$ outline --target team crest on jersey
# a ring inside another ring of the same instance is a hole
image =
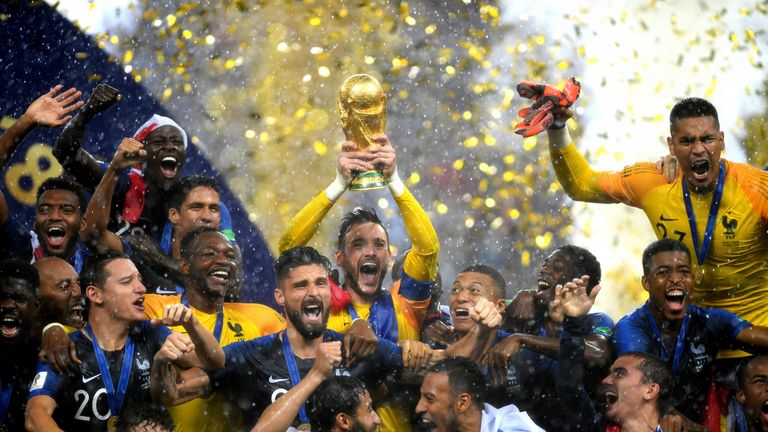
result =
[[[30,391],[41,389],[42,389],[45,383],[47,376],[48,372],[42,371],[37,374],[34,379],[30,387]]]
[[[228,326],[230,330],[234,332],[234,337],[239,339],[243,339],[244,337],[242,325],[238,323],[233,324],[232,322],[228,320],[227,322],[227,326]]]
[[[702,372],[704,368],[707,363],[708,357],[706,353],[706,348],[703,343],[698,345],[692,342],[690,348],[692,356],[692,364],[694,369],[696,373]]]
[[[724,234],[727,239],[733,239],[736,234],[736,230],[738,223],[736,219],[729,219],[727,215],[724,215],[721,220],[723,226],[725,230]]]
[[[150,368],[150,364],[148,359],[141,360],[140,358],[136,358],[136,365],[138,369],[144,371],[144,370],[148,370]]]

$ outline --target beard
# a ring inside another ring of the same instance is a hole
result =
[[[375,429],[375,425],[372,429],[367,429],[362,425],[360,421],[355,418],[351,426],[350,432],[373,432]]]
[[[322,315],[323,316],[321,324],[305,324],[302,320],[302,310],[286,310],[286,314],[288,319],[302,336],[307,339],[314,339],[322,336],[326,328],[330,310],[323,308]]]

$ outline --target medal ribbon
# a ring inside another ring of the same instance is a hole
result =
[[[725,172],[725,166],[722,160],[719,163],[719,174],[717,182],[710,207],[705,233],[700,248],[695,214],[694,213],[690,197],[690,193],[685,178],[682,182],[683,194],[683,198],[686,210],[697,260],[699,265],[703,265],[710,248],[719,209],[724,188]]]
[[[287,332],[283,330],[282,335],[282,341],[283,353],[289,373],[291,381],[293,387],[297,386],[301,379],[293,352],[289,342]],[[299,414],[301,423],[308,424],[309,422],[308,416],[306,410],[306,402],[300,407]]]
[[[215,325],[213,330],[213,334],[217,341],[220,342],[223,328],[223,306],[217,313]],[[186,293],[182,293],[180,302],[186,307],[191,308],[189,304],[188,297],[187,299]]]
[[[115,390],[110,371],[104,354],[98,343],[89,323],[87,323],[85,327],[86,332],[91,339],[95,354],[106,392],[107,399],[111,414],[113,416],[119,415],[122,409],[125,395],[130,378],[134,353],[134,344],[130,335],[127,337],[120,374],[117,391]]]
[[[348,310],[348,314],[349,313],[352,320],[353,321],[359,318],[360,318],[353,305],[351,301],[347,306]]]
[[[679,368],[684,346],[685,338],[687,330],[689,317],[690,315],[686,311],[678,337],[672,366],[672,370],[673,374],[677,374]],[[646,302],[643,307],[648,318],[649,326],[659,342],[660,346],[661,360],[668,363],[669,357],[664,346],[661,333],[656,324],[649,306],[647,302]]]
[[[13,384],[9,384],[7,387],[3,388],[0,394],[0,424],[3,424],[9,406],[13,388]],[[0,388],[2,387],[2,383],[0,383]]]
[[[398,331],[397,318],[393,302],[388,291],[381,291],[376,298],[370,308],[368,321],[377,337],[384,338],[394,343],[398,342]],[[351,301],[347,306],[348,312],[353,322],[356,318],[360,318]]]

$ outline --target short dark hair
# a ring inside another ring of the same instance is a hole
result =
[[[78,200],[78,205],[81,215],[84,215],[87,206],[87,202],[82,185],[69,176],[60,176],[56,177],[52,177],[45,180],[38,188],[36,196],[36,203],[39,203],[41,197],[44,192],[51,190],[66,190],[75,194]]]
[[[632,351],[621,355],[618,357],[632,357],[642,360],[638,368],[641,373],[641,382],[644,384],[650,384],[654,383],[659,385],[659,397],[657,403],[657,407],[662,414],[665,413],[667,408],[671,407],[671,399],[674,383],[674,379],[672,373],[667,365],[656,355],[645,352]]]
[[[346,236],[352,227],[366,223],[374,223],[379,225],[383,228],[388,240],[389,240],[387,229],[384,226],[377,214],[375,210],[371,208],[367,209],[361,207],[357,207],[344,215],[339,231],[338,240],[338,250],[343,250]]]
[[[80,276],[81,286],[85,288],[92,285],[101,288],[106,280],[105,267],[112,261],[116,259],[131,259],[128,255],[120,251],[110,249],[105,251],[94,254],[87,258],[83,264]]]
[[[673,133],[677,121],[681,119],[703,117],[713,117],[718,129],[720,128],[719,119],[717,111],[713,104],[702,98],[694,97],[690,97],[682,100],[675,104],[670,113],[669,119],[670,125],[670,133]]]
[[[149,402],[133,402],[124,404],[124,408],[118,417],[116,425],[116,432],[127,432],[132,430],[136,427],[147,423],[156,427],[160,427],[165,430],[172,431],[174,427],[173,421],[168,411],[164,406]]]
[[[286,278],[290,271],[297,267],[307,265],[315,264],[320,265],[330,272],[331,266],[329,259],[321,254],[314,248],[307,246],[298,246],[284,251],[278,258],[275,265],[275,272],[279,287],[281,281]]]
[[[194,229],[190,231],[182,238],[180,246],[180,254],[183,259],[188,260],[190,259],[192,252],[193,245],[196,244],[196,240],[201,234],[209,232],[214,232],[219,233],[226,238],[218,229],[211,227],[207,226],[203,226]]]
[[[738,388],[743,390],[747,383],[747,368],[753,361],[758,360],[764,360],[768,361],[768,355],[763,354],[750,357],[744,358],[740,363],[737,369],[736,376],[737,378]]]
[[[456,397],[463,393],[467,393],[471,396],[473,404],[481,410],[486,399],[487,387],[485,378],[480,368],[476,362],[464,357],[449,356],[433,365],[428,369],[428,373],[447,373],[453,397]]]
[[[484,264],[473,264],[461,271],[459,274],[471,272],[485,274],[491,278],[497,291],[498,297],[500,299],[505,299],[507,294],[506,283],[505,279],[499,271],[492,267]]]
[[[184,201],[192,190],[198,187],[203,187],[211,189],[220,195],[220,189],[218,183],[213,178],[199,175],[192,175],[183,178],[171,186],[169,190],[167,208],[179,209]]]
[[[321,383],[310,397],[308,403],[308,414],[313,432],[331,432],[335,424],[335,419],[338,414],[343,413],[353,416],[364,396],[366,388],[362,381],[350,376],[332,376]]]
[[[38,270],[29,263],[19,259],[13,258],[0,261],[0,279],[14,278],[26,281],[32,288],[32,293],[36,298],[39,294],[39,288],[40,282]]]
[[[595,256],[587,249],[574,245],[569,244],[557,249],[570,257],[571,261],[570,275],[569,279],[578,278],[584,275],[588,275],[590,279],[587,288],[589,293],[594,286],[599,285],[601,278],[601,267],[599,262]]]
[[[642,257],[642,263],[644,275],[649,276],[652,269],[652,257],[660,253],[667,252],[680,252],[685,253],[690,263],[691,257],[690,251],[685,244],[676,240],[668,238],[664,238],[651,243],[644,251]]]

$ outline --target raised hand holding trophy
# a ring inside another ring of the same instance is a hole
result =
[[[356,144],[359,151],[365,151],[378,145],[371,137],[377,134],[383,134],[386,127],[386,96],[379,82],[372,76],[365,74],[356,74],[347,78],[341,87],[338,102],[343,130],[347,140]],[[370,190],[386,187],[388,182],[379,170],[373,170],[362,172],[353,172],[353,177],[349,186],[349,190]]]

